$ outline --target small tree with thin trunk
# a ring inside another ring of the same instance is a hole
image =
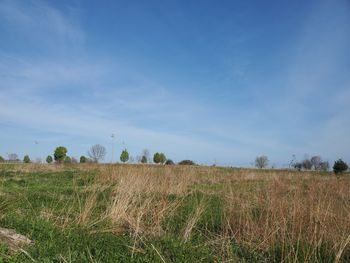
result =
[[[93,145],[88,152],[89,157],[93,160],[93,162],[99,163],[98,162],[103,160],[106,154],[106,148],[103,146],[99,144],[95,144],[97,145]]]
[[[120,156],[120,160],[124,163],[128,161],[129,159],[129,154],[127,150],[125,149],[124,149],[121,154]]]
[[[55,148],[54,156],[54,160],[58,163],[63,163],[65,160],[67,152],[67,148],[66,148],[62,146]]]
[[[46,161],[49,165],[50,164],[53,162],[53,159],[51,155],[48,155],[46,159]]]

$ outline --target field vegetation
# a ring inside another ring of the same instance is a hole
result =
[[[179,165],[114,165],[85,163],[87,164],[0,164],[0,227],[11,229],[31,239],[33,243],[14,251],[0,238],[0,262],[281,262],[350,262],[350,175],[345,173],[338,176],[328,172],[255,169],[244,169]]]

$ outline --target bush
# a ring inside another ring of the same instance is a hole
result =
[[[25,155],[23,161],[25,163],[30,163],[31,161],[29,156],[27,155]]]
[[[196,165],[195,162],[194,162],[190,160],[183,160],[178,163],[180,165]]]
[[[54,160],[59,163],[61,163],[66,160],[67,149],[65,147],[61,146],[55,149],[54,156]]]
[[[344,172],[348,169],[348,166],[346,162],[345,162],[341,159],[340,159],[336,161],[335,162],[333,166],[333,170],[335,174],[340,174]]]
[[[48,155],[46,159],[46,161],[49,165],[50,164],[53,162],[53,159],[51,155]]]
[[[1,155],[0,158],[0,163],[5,162],[5,160]]]
[[[169,160],[166,160],[165,165],[174,165],[175,164],[171,159],[167,159]]]
[[[87,158],[85,156],[81,156],[80,159],[80,163],[86,163],[87,162]]]

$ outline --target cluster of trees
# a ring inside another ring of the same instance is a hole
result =
[[[88,157],[82,155],[79,160],[76,159],[67,155],[68,151],[66,147],[60,146],[56,148],[52,157],[51,155],[47,156],[46,161],[49,165],[54,162],[59,163],[97,163],[101,161],[105,158],[107,152],[105,147],[99,144],[96,144],[91,147],[87,153]],[[293,159],[290,164],[290,168],[302,170],[329,171],[330,167],[329,162],[323,160],[321,156],[313,156],[310,158],[305,157],[302,161],[295,161],[295,157],[293,155]],[[150,153],[147,149],[144,149],[139,157],[137,155],[136,161],[143,164],[151,163],[152,161],[156,164],[174,165],[175,164],[172,160],[167,158],[165,154],[161,152],[156,152],[151,160]],[[341,159],[334,162],[333,169],[334,173],[339,174],[348,170],[348,164]],[[255,157],[255,167],[262,169],[268,167],[269,163],[268,157],[264,155]],[[134,162],[134,158],[130,156],[127,149],[123,149],[120,155],[120,161],[124,163],[131,161]],[[8,162],[21,162],[16,153],[12,153],[8,155]],[[178,163],[180,165],[196,165],[192,160],[183,160]],[[32,162],[28,154],[23,157],[23,163],[30,163]],[[0,162],[5,162],[6,160],[0,155]]]
[[[97,163],[101,161],[105,158],[107,152],[105,147],[99,144],[96,144],[91,147],[87,153],[87,156],[82,155],[79,160],[73,157],[67,155],[68,151],[66,147],[62,146],[57,147],[52,155],[48,155],[46,158],[46,163],[50,164],[54,162],[59,164],[66,163]],[[153,155],[153,159],[150,158],[150,152],[146,149],[144,149],[141,154],[141,155],[137,157],[136,161],[143,164],[151,163],[152,161],[156,164],[174,165],[175,164],[172,160],[167,158],[165,154],[161,152],[157,152]],[[123,163],[130,162],[128,161],[134,162],[134,157],[130,156],[127,149],[123,149],[120,155],[120,161]],[[8,154],[8,162],[21,162],[16,154]],[[188,160],[184,160],[178,163],[181,165],[196,165],[193,161]],[[23,163],[30,163],[32,162],[29,155],[25,155],[23,159]],[[0,156],[0,162],[5,162],[4,158]]]
[[[313,156],[310,158],[305,157],[301,162],[292,162],[292,167],[300,171],[301,169],[306,170],[325,171],[329,171],[330,167],[329,162],[327,161],[323,161],[322,157],[320,156]]]
[[[321,156],[312,156],[310,159],[306,157],[300,162],[295,161],[293,155],[293,159],[291,162],[290,167],[291,167],[300,171],[303,170],[328,171],[329,171],[330,167],[329,163],[328,161],[324,161]],[[339,174],[344,172],[348,170],[348,166],[346,162],[345,163],[342,159],[338,159],[334,164],[333,166],[333,170],[335,174]],[[257,156],[255,160],[255,167],[262,169],[267,167],[269,163],[269,160],[267,156],[263,155],[261,156]]]

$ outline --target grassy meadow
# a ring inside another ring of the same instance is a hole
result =
[[[228,262],[350,262],[350,175],[346,174],[338,177],[331,173],[244,169],[190,166],[132,165],[96,165],[90,164],[66,165],[4,164],[0,168],[0,227],[13,229],[31,239],[34,243],[14,252],[5,243],[0,241],[0,262]]]

